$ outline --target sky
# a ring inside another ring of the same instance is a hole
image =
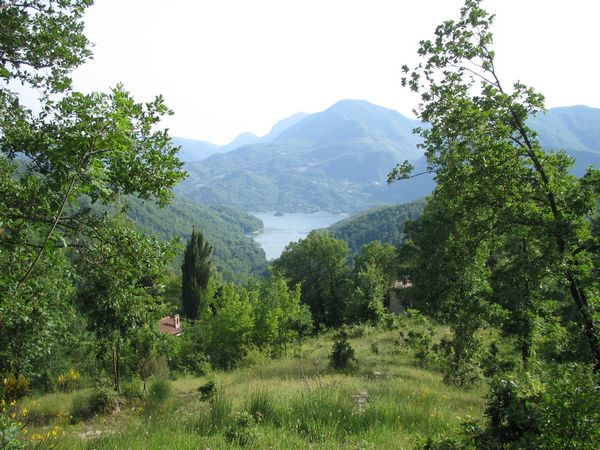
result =
[[[148,101],[160,93],[175,114],[162,122],[174,136],[203,140],[224,145],[246,130],[262,136],[279,120],[301,111],[311,113],[323,110],[342,99],[361,99],[392,109],[410,117],[418,99],[400,84],[402,64],[413,65],[418,62],[416,52],[419,40],[432,38],[435,27],[444,20],[457,18],[464,0],[98,0],[85,14],[86,34],[94,44],[94,58],[76,70],[73,77],[75,88],[82,91],[106,91],[120,81],[140,101]],[[582,104],[600,108],[600,61],[598,57],[600,4],[595,0],[484,0],[481,6],[497,15],[493,30],[498,72],[505,84],[519,80],[534,87],[545,95],[548,107]]]

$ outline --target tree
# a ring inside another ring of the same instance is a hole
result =
[[[212,247],[209,243],[205,241],[202,231],[197,231],[193,229],[191,237],[187,244],[182,265],[182,306],[183,314],[187,319],[196,320],[202,318],[206,318],[209,313],[207,299],[207,290],[208,284],[211,274],[211,262],[209,258],[212,251]]]
[[[476,332],[493,318],[494,309],[490,303],[489,269],[487,265],[490,250],[489,246],[483,245],[479,234],[470,234],[461,221],[462,212],[454,209],[447,203],[447,199],[436,194],[429,199],[422,217],[406,226],[407,241],[399,252],[410,256],[410,269],[407,274],[412,286],[410,293],[413,306],[425,313],[448,325],[452,332],[452,338],[443,345],[445,363],[443,368],[446,381],[459,386],[468,385],[475,381],[473,368],[477,363],[476,358],[479,346]]]
[[[255,314],[252,306],[253,302],[252,296],[256,296],[256,292],[231,284],[224,284],[219,288],[216,300],[217,305],[215,315],[209,320],[198,325],[204,329],[201,333],[205,353],[210,357],[211,364],[220,368],[230,369],[245,356],[250,345],[255,324]]]
[[[386,243],[382,244],[378,239],[362,246],[360,253],[354,259],[354,272],[366,269],[369,264],[374,264],[381,272],[384,277],[387,288],[391,287],[393,283],[398,277],[398,253],[396,248],[392,244]]]
[[[73,289],[72,279],[63,264],[53,265],[68,253],[71,258],[84,246],[83,242],[101,236],[105,221],[78,202],[84,195],[94,201],[110,203],[123,194],[136,194],[145,199],[153,199],[162,204],[172,196],[171,188],[186,176],[166,131],[156,128],[161,117],[171,113],[160,96],[146,104],[136,103],[120,84],[107,93],[82,94],[71,90],[70,72],[91,57],[90,44],[83,32],[83,13],[93,3],[89,0],[35,0],[24,2],[0,0],[0,149],[0,264],[11,269],[0,273],[0,328],[7,329],[20,322],[22,332],[32,335],[37,326],[28,314],[35,309],[37,319],[54,323],[62,309],[56,306],[55,296]],[[39,92],[37,114],[21,104],[20,95],[13,88],[18,82]],[[50,339],[43,339],[40,350],[47,353]],[[22,339],[15,334],[7,338]]]
[[[145,325],[154,323],[163,315],[162,280],[164,269],[174,255],[174,249],[171,244],[159,242],[140,233],[125,225],[117,222],[101,229],[98,239],[90,242],[80,253],[77,267],[82,284],[78,294],[80,307],[88,318],[88,325],[102,345],[101,349],[111,362],[115,390],[120,391],[121,369],[123,352],[132,333]]]
[[[386,313],[384,302],[386,294],[390,286],[379,266],[373,262],[369,262],[365,265],[361,265],[354,273],[354,283],[355,289],[346,308],[346,318],[348,322],[370,322],[376,325],[381,323]]]
[[[467,0],[457,21],[448,20],[436,28],[434,40],[421,41],[418,53],[425,60],[412,70],[405,66],[403,83],[421,96],[417,116],[430,125],[416,129],[423,140],[422,147],[426,153],[429,171],[434,172],[437,183],[433,196],[441,201],[441,206],[456,213],[452,232],[447,235],[447,242],[460,242],[461,238],[477,237],[479,244],[468,248],[467,261],[485,253],[491,254],[489,247],[510,239],[515,227],[523,227],[536,238],[543,256],[543,269],[553,276],[566,290],[577,312],[576,320],[584,334],[595,370],[600,372],[600,346],[595,311],[598,305],[597,282],[593,277],[592,255],[585,244],[591,237],[588,217],[594,210],[596,200],[600,194],[600,172],[591,168],[579,179],[568,172],[574,161],[563,152],[547,152],[542,149],[535,133],[526,124],[528,117],[543,111],[543,96],[518,81],[508,88],[501,81],[496,70],[490,27],[494,17],[482,9],[478,0]],[[406,178],[412,168],[407,162],[396,167],[390,175],[390,180]]]
[[[291,285],[300,284],[302,292],[302,301],[310,307],[314,323],[329,326],[340,326],[343,322],[344,312],[351,285],[347,263],[349,255],[348,245],[344,241],[336,239],[327,233],[312,231],[305,239],[288,244],[280,257],[273,264],[275,270],[280,272],[288,280]]]
[[[301,292],[299,284],[295,289],[290,290],[285,280],[274,275],[269,279],[263,279],[256,289],[257,295],[252,297],[255,316],[255,325],[253,333],[253,343],[260,348],[267,348],[273,356],[281,355],[289,344],[297,343],[312,331],[312,320],[308,306],[301,303]]]

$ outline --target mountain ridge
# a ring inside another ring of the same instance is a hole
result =
[[[422,150],[418,148],[419,138],[411,132],[421,122],[403,116],[399,112],[361,100],[341,100],[323,111],[312,114],[289,116],[295,119],[284,123],[277,135],[272,134],[269,142],[257,142],[241,146],[223,153],[218,152],[201,161],[190,161],[185,165],[191,177],[176,188],[180,194],[192,197],[209,205],[226,204],[249,210],[259,211],[280,210],[286,212],[356,212],[378,204],[405,203],[427,195],[434,187],[433,177],[429,175],[390,185],[386,184],[387,174],[396,164],[407,159],[418,169],[426,169],[426,164]],[[529,124],[540,133],[540,141],[545,148],[563,148],[577,159],[574,172],[580,176],[588,165],[600,163],[600,109],[581,106],[553,108],[530,119]]]

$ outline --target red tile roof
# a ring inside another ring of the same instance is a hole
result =
[[[182,334],[183,330],[180,324],[178,328],[175,327],[175,316],[167,316],[159,321],[160,331],[172,335],[178,335]]]

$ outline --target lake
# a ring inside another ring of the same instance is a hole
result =
[[[274,212],[264,213],[257,213],[251,212],[251,214],[262,220],[264,225],[264,230],[261,234],[252,235],[256,242],[262,247],[266,254],[268,260],[278,258],[287,244],[305,238],[312,230],[325,228],[349,216],[346,214],[318,213],[286,213],[282,216],[276,216]]]

